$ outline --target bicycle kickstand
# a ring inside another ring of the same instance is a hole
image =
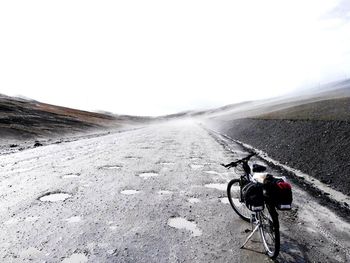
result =
[[[240,247],[241,249],[244,248],[244,247],[249,240],[250,240],[254,233],[258,230],[259,226],[259,224],[257,225],[256,226],[252,232],[247,238],[242,246]]]

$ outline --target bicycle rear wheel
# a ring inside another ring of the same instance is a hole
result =
[[[227,189],[227,193],[229,201],[234,211],[244,220],[248,222],[250,222],[250,217],[252,212],[248,209],[242,199],[241,188],[240,183],[240,179],[232,179],[228,184]]]
[[[263,244],[267,254],[270,258],[274,259],[278,256],[280,248],[280,237],[279,226],[278,215],[276,209],[271,205],[266,205],[267,208],[267,212],[266,210],[261,212],[259,212],[259,217],[260,225],[259,230],[262,238]]]

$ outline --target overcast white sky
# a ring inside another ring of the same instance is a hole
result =
[[[0,1],[0,93],[11,95],[22,95],[44,102],[88,110],[104,110],[122,114],[149,115],[160,115],[189,109],[214,107],[241,101],[279,95],[298,89],[350,76],[350,4],[348,0],[300,0],[282,1],[185,0],[168,1],[164,0],[88,1],[61,0],[57,1],[20,1]]]

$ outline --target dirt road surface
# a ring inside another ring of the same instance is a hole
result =
[[[196,123],[189,120],[147,126],[141,129],[70,142],[45,146],[0,156],[0,262],[238,262],[271,262],[264,253],[262,243],[257,233],[244,249],[239,248],[247,235],[246,231],[251,225],[242,221],[233,211],[227,201],[225,189],[228,181],[238,176],[218,165],[246,155],[246,151],[238,145],[230,150],[226,149]],[[319,205],[315,199],[295,186],[294,191],[294,207],[291,212],[280,212],[281,234],[281,253],[276,262],[350,262],[350,226],[328,209]]]

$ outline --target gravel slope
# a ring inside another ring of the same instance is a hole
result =
[[[286,164],[291,167],[296,168],[314,177],[349,196],[350,194],[350,125],[349,121],[295,120],[241,119],[228,122],[220,122],[215,124],[214,127],[234,138],[251,145],[268,153],[274,159]]]

